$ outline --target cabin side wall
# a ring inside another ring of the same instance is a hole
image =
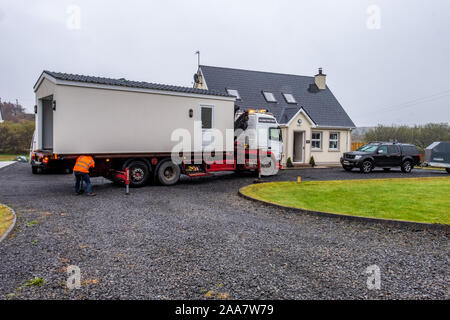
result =
[[[234,102],[225,100],[169,95],[165,94],[134,92],[71,86],[65,85],[57,85],[56,111],[54,113],[54,152],[61,154],[122,153],[171,152],[173,147],[181,140],[171,141],[172,135],[177,129],[190,133],[190,143],[193,149],[194,143],[194,122],[200,119],[200,105],[214,106],[214,127],[225,134],[226,129],[232,129],[234,124]],[[215,151],[223,151],[220,147]],[[190,118],[190,109],[193,114]]]

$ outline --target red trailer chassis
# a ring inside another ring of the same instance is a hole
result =
[[[213,151],[211,154],[201,153],[190,153],[186,158],[186,153],[180,167],[180,173],[191,177],[208,176],[215,172],[232,171],[248,171],[261,172],[261,158],[264,154],[268,157],[272,157],[276,159],[273,153],[270,151],[251,150],[246,148],[238,149],[235,144],[235,153],[220,153],[216,155]],[[91,173],[92,177],[102,176],[111,180],[121,182],[126,185],[137,186],[133,184],[136,175],[143,174],[140,170],[133,170],[133,164],[138,162],[145,164],[148,168],[148,172],[152,173],[156,176],[159,164],[165,161],[171,161],[171,153],[131,153],[129,154],[90,154],[95,160],[95,167]],[[50,151],[34,151],[31,155],[31,163],[34,174],[39,170],[62,169],[70,173],[79,154],[56,154]],[[280,161],[275,160],[276,165],[276,169],[281,169],[281,165]],[[216,156],[220,156],[219,161],[214,160]]]

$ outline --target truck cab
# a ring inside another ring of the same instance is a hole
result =
[[[276,119],[273,114],[264,109],[252,109],[248,110],[240,110],[235,113],[235,121],[243,117],[248,118],[244,127],[235,124],[235,130],[243,129],[241,136],[236,132],[238,143],[244,143],[250,150],[257,150],[264,153],[270,153],[273,159],[262,159],[261,170],[263,175],[274,175],[281,166],[280,166],[283,150],[283,145],[281,129]],[[245,138],[245,142],[241,140]]]

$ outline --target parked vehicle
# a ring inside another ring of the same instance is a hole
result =
[[[361,147],[355,151],[344,153],[340,161],[343,167],[346,171],[350,171],[354,168],[359,168],[362,173],[369,173],[376,167],[380,167],[387,171],[394,167],[400,167],[403,172],[408,173],[412,170],[415,165],[419,165],[421,161],[421,156],[419,150],[413,144],[407,144],[384,142],[372,142]]]
[[[448,173],[450,173],[450,142],[434,142],[426,148],[425,153],[425,157],[424,166],[430,166],[434,167],[445,168]]]
[[[130,176],[130,186],[139,187],[154,179],[164,185],[172,185],[178,182],[181,173],[191,177],[205,176],[218,171],[252,171],[267,175],[275,175],[280,165],[282,150],[281,130],[274,116],[265,110],[238,111],[235,107],[235,96],[206,90],[130,81],[123,79],[111,79],[67,74],[44,71],[35,86],[36,100],[36,131],[33,138],[31,156],[32,173],[38,173],[49,168],[63,169],[70,172],[78,155],[93,155],[96,165],[92,176],[102,176],[114,181],[121,180],[127,168]],[[180,163],[173,160],[173,150],[182,143],[186,148],[179,152]],[[240,141],[235,137],[248,136],[251,141],[252,134],[246,132],[255,132],[257,144],[248,143],[247,139]],[[236,129],[244,130],[244,135],[233,134]],[[218,131],[223,139],[216,136]],[[231,143],[229,138],[231,130]]]
[[[13,161],[19,162],[23,162],[28,163],[28,161],[26,157],[22,156],[20,156],[16,157]]]

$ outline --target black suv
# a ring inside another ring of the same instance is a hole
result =
[[[354,167],[359,168],[362,173],[370,173],[374,167],[380,167],[387,171],[388,171],[393,167],[400,167],[403,172],[410,173],[413,167],[420,164],[421,156],[418,150],[414,145],[406,144],[383,142],[374,142],[365,145],[356,150],[356,151],[344,153],[342,158],[340,160],[342,167],[347,171],[351,171]]]

